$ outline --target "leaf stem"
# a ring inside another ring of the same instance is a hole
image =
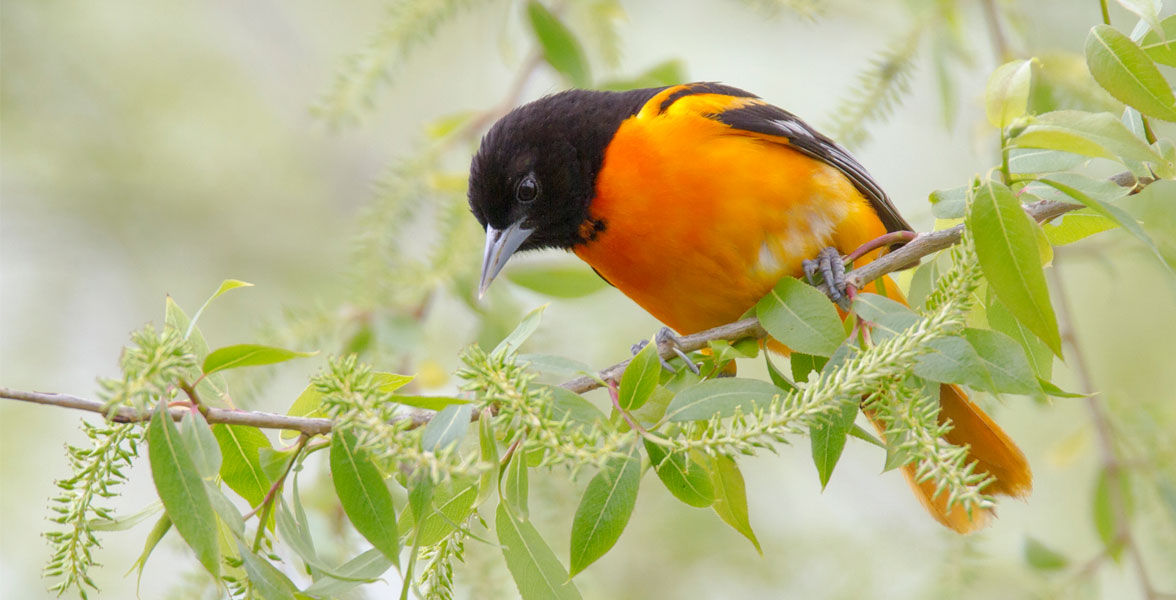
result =
[[[274,501],[283,486],[285,480],[297,460],[299,454],[305,447],[311,436],[303,432],[296,443],[294,453],[289,459],[280,477],[273,482],[259,506],[243,516],[243,520],[248,520],[261,511],[261,515],[256,536],[252,546],[252,552],[258,552],[266,528],[266,524],[272,512]]]
[[[1107,0],[1100,0],[1101,11],[1103,23],[1109,26],[1111,23],[1109,11],[1108,4]]]

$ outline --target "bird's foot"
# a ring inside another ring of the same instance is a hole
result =
[[[845,310],[849,309],[852,292],[847,286],[845,268],[839,251],[833,247],[826,247],[820,251],[815,259],[803,260],[802,266],[806,279],[810,284],[824,292],[831,300]]]
[[[659,361],[664,369],[671,372],[676,371],[662,355],[660,351],[667,348],[683,360],[689,369],[696,374],[700,373],[698,365],[693,362],[689,356],[682,348],[682,338],[668,327],[663,327],[656,335],[654,340],[659,350]],[[631,351],[634,356],[649,344],[649,340],[643,340],[631,346]]]

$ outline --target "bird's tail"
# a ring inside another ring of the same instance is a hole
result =
[[[967,462],[976,462],[975,472],[991,475],[994,479],[985,489],[986,493],[1023,498],[1028,496],[1032,489],[1032,477],[1029,465],[1023,453],[1003,430],[955,384],[941,384],[940,389],[940,402],[939,423],[950,421],[952,427],[945,437],[951,444],[968,448]],[[982,528],[992,515],[991,509],[974,509],[970,516],[959,503],[948,510],[948,494],[944,492],[937,495],[934,481],[916,482],[915,464],[909,464],[902,469],[915,494],[935,519],[944,525],[960,533],[967,533]],[[906,304],[905,298],[891,279],[887,276],[883,280],[886,296]],[[884,427],[877,420],[870,418],[879,432],[884,434]]]

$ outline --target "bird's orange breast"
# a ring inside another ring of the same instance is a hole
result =
[[[616,287],[664,323],[684,335],[737,320],[784,275],[800,276],[802,260],[813,258],[823,247],[835,246],[844,254],[887,231],[862,194],[835,168],[792,149],[782,140],[736,130],[704,115],[740,106],[748,99],[702,93],[681,98],[664,111],[657,109],[671,88],[651,99],[640,113],[623,122],[608,146],[588,213],[605,226],[592,240],[574,247],[576,253]]]

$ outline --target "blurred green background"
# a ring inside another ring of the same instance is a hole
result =
[[[251,281],[258,287],[227,295],[201,321],[213,346],[277,336],[337,353],[346,330],[306,335],[297,328],[352,319],[357,296],[382,285],[379,269],[357,269],[356,243],[390,166],[430,144],[425,126],[460,111],[485,110],[504,98],[531,45],[518,1],[474,3],[413,48],[359,122],[334,127],[310,110],[331,87],[346,58],[362,48],[385,16],[386,2],[22,2],[7,0],[0,8],[0,385],[95,397],[95,377],[116,375],[118,354],[130,331],[149,321],[161,322],[166,293],[192,312],[224,277]],[[576,580],[590,598],[1141,598],[1131,564],[1102,563],[1084,575],[1081,565],[1102,551],[1090,514],[1098,454],[1083,401],[1058,399],[1051,407],[1011,397],[985,401],[1035,467],[1036,489],[1029,503],[1003,502],[995,526],[964,539],[928,519],[896,472],[880,476],[883,454],[867,444],[850,443],[836,473],[822,494],[804,441],[743,463],[753,524],[765,549],[763,557],[709,512],[686,508],[657,486],[647,485],[628,529],[615,549]],[[771,1],[625,1],[617,30],[623,54],[613,68],[590,53],[599,74],[625,78],[670,58],[680,59],[690,80],[717,80],[748,89],[822,127],[870,59],[909,27],[916,2],[829,2],[817,20],[762,8]],[[1156,263],[1125,236],[1111,232],[1060,253],[1068,294],[1094,379],[1125,438],[1164,439],[1176,423],[1176,368],[1167,348],[1176,334],[1176,292]],[[919,54],[907,94],[889,118],[868,126],[872,139],[855,150],[919,230],[932,227],[927,193],[960,185],[994,165],[996,144],[979,100],[995,59],[977,2],[962,12],[971,59],[952,62],[955,116],[945,124],[933,57]],[[63,442],[82,442],[75,413],[5,401],[0,404],[0,583],[4,598],[49,597],[39,573],[49,551],[42,537],[54,479],[67,475]],[[487,308],[474,310],[453,293],[427,297],[428,310],[411,336],[381,335],[416,348],[381,368],[420,372],[424,391],[451,390],[459,349],[493,331],[483,321],[511,319],[550,298],[498,283]],[[612,288],[583,298],[553,301],[530,350],[559,353],[600,367],[625,358],[630,344],[656,330],[659,325]],[[1022,55],[1080,51],[1086,32],[1099,18],[1097,1],[1051,0],[1006,4],[1010,45]],[[1139,494],[1134,525],[1162,589],[1176,587],[1175,500]],[[104,536],[96,579],[106,598],[134,597],[134,577],[124,578],[150,525]],[[554,476],[537,501],[540,529],[565,558],[569,523],[581,485]],[[247,406],[283,412],[319,362],[284,367],[263,383],[241,384],[238,401]],[[173,538],[149,561],[140,597],[162,598],[183,587],[180,572],[196,564]],[[514,590],[493,548],[478,547],[459,576],[469,597],[494,598]],[[116,507],[129,514],[154,500],[154,492],[144,460]],[[1055,572],[1029,567],[1023,553],[1030,537],[1066,555],[1072,564]],[[522,88],[525,101],[563,88],[558,74],[542,68]],[[439,161],[445,171],[461,175],[474,146],[462,141]],[[1172,472],[1172,441],[1143,472]],[[434,245],[439,241],[409,229],[397,243]],[[1058,385],[1074,390],[1078,381],[1059,364]],[[527,260],[573,264],[572,258],[544,255]],[[312,471],[302,488],[330,484]],[[468,237],[480,233],[468,224],[455,230]],[[377,585],[370,598],[394,593]],[[1115,19],[1134,22],[1116,7]]]

